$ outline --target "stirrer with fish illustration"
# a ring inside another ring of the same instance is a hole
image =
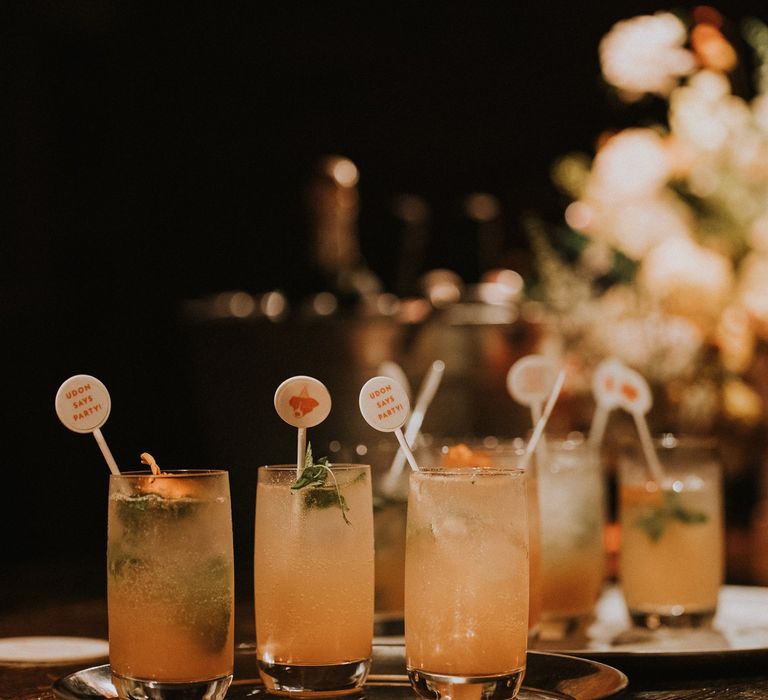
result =
[[[617,358],[610,357],[601,361],[594,370],[592,381],[592,390],[596,405],[587,440],[589,445],[594,449],[598,449],[603,439],[610,412],[622,405],[621,392],[621,385],[625,367]]]
[[[330,412],[332,403],[330,395],[324,384],[318,380],[309,376],[299,375],[288,378],[279,385],[274,396],[274,404],[277,414],[288,424],[298,429],[297,442],[297,474],[300,474],[305,461],[307,438],[307,429],[318,425],[326,419]]]
[[[645,377],[638,372],[623,365],[619,373],[618,398],[618,405],[629,413],[633,417],[640,440],[650,477],[661,487],[666,483],[665,472],[656,453],[647,420],[646,416],[652,405],[652,394]]]

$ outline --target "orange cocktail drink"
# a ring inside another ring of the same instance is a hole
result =
[[[163,698],[183,685],[189,697],[223,698],[233,671],[233,542],[228,472],[189,470],[154,473],[126,473],[110,476],[107,565],[108,569],[109,654],[114,683],[121,697],[135,697],[139,686],[158,688],[152,697]]]
[[[525,472],[492,468],[442,468],[411,472],[407,522],[405,601],[405,634],[407,670],[414,689],[423,697],[452,696],[511,698],[518,693],[525,667],[528,632],[528,534]]]
[[[603,537],[606,514],[605,481],[598,453],[583,440],[579,433],[564,440],[548,440],[544,448],[536,453],[536,468],[540,513],[541,547],[542,620],[548,629],[547,634],[564,634],[574,625],[590,617],[602,591],[606,573],[606,560]]]
[[[354,692],[361,687],[367,675],[372,655],[374,575],[372,497],[370,467],[366,465],[330,465],[331,473],[324,484],[297,490],[291,488],[297,479],[296,466],[266,466],[259,469],[256,506],[254,573],[257,654],[260,674],[270,692],[290,695],[339,694]]]
[[[463,467],[471,465],[507,469],[522,468],[525,445],[522,440],[515,440],[500,442],[495,438],[488,438],[483,441],[461,442],[452,446],[444,445],[432,451],[442,467]],[[529,610],[528,614],[529,636],[532,640],[537,634],[541,616],[542,595],[541,570],[540,521],[536,472],[534,462],[525,467],[529,540]]]
[[[713,449],[668,437],[657,445],[657,453],[665,471],[661,484],[651,478],[641,456],[627,456],[619,465],[619,500],[621,531],[620,566],[621,585],[631,618],[636,624],[653,627],[664,625],[695,626],[710,623],[716,611],[719,591],[723,581],[724,543],[721,468]]]

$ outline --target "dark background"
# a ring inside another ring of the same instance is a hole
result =
[[[520,218],[527,210],[559,222],[564,203],[548,175],[555,158],[575,149],[591,153],[600,131],[661,118],[665,104],[651,100],[631,107],[619,104],[600,81],[598,40],[621,18],[682,6],[646,2],[352,3],[207,3],[50,0],[3,5],[1,42],[4,187],[8,209],[0,235],[2,342],[5,351],[0,462],[3,478],[2,562],[11,601],[37,590],[102,590],[100,573],[105,541],[107,469],[92,437],[68,433],[54,416],[53,399],[60,382],[75,373],[93,374],[106,383],[113,399],[112,414],[103,431],[119,464],[135,466],[142,450],[155,453],[161,465],[218,466],[221,458],[207,440],[201,400],[179,311],[185,301],[232,288],[256,293],[280,287],[292,298],[299,295],[307,263],[303,191],[317,158],[333,152],[350,158],[360,170],[360,238],[371,268],[381,264],[381,239],[394,195],[411,192],[424,198],[432,212],[424,268],[460,265],[467,252],[459,203],[469,192],[491,192],[502,204],[505,248],[524,257],[527,241]],[[271,395],[283,376],[274,376],[252,400],[261,419],[249,438],[257,442],[263,431],[284,435],[289,456],[295,436],[274,414]],[[734,22],[749,13],[768,19],[760,1],[718,7]],[[239,360],[260,365],[267,359],[241,350]],[[82,564],[82,576],[70,573],[66,563]],[[265,454],[264,461],[284,461],[285,455]],[[251,504],[251,493],[236,496]]]

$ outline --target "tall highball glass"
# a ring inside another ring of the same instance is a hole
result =
[[[535,457],[540,513],[541,537],[542,633],[546,639],[568,634],[591,617],[604,586],[606,574],[606,559],[603,536],[606,519],[606,494],[605,479],[598,451],[592,448],[580,433],[571,433],[564,439],[550,439],[537,450]]]
[[[525,669],[528,634],[528,534],[525,473],[520,470],[469,467],[425,469],[411,473],[407,519],[405,602],[405,645],[407,672],[414,690],[423,698],[506,699],[517,696]]]
[[[525,449],[525,441],[519,438],[500,440],[493,436],[487,436],[483,439],[469,438],[457,442],[456,439],[431,438],[429,444],[422,445],[417,449],[418,461],[443,467],[494,467],[500,469],[524,469],[526,473],[527,503],[527,511],[529,534],[529,612],[528,616],[529,638],[532,642],[538,636],[541,614],[542,593],[541,574],[541,561],[539,501],[537,480],[534,459],[527,464],[524,459]]]
[[[140,700],[219,700],[224,697],[232,680],[234,603],[232,522],[228,472],[219,470],[177,470],[155,475],[148,472],[111,475],[109,489],[107,562],[108,585],[109,655],[113,682],[120,698]]]
[[[372,657],[374,590],[373,512],[370,465],[332,464],[325,484],[292,490],[297,477],[295,464],[259,467],[256,504],[254,570],[256,641],[259,673],[268,691],[275,694],[302,696],[343,695],[360,691],[367,677]]]
[[[666,626],[689,627],[709,625],[715,614],[724,573],[724,537],[722,483],[722,468],[716,445],[712,440],[695,436],[676,436],[669,434],[655,440],[655,449],[664,472],[661,484],[651,477],[640,447],[625,450],[619,465],[619,503],[621,530],[620,579],[629,614],[635,625],[651,628]]]

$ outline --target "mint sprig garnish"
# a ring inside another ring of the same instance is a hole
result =
[[[203,648],[211,652],[216,652],[223,648],[227,641],[232,613],[232,586],[230,578],[231,563],[226,557],[214,555],[196,566],[187,579],[187,585],[176,587],[175,598],[178,605],[175,612],[177,621]]]
[[[349,508],[332,471],[327,457],[319,458],[315,463],[312,452],[311,446],[309,442],[305,454],[304,465],[298,478],[291,486],[291,491],[298,491],[304,489],[308,489],[304,494],[304,505],[309,508],[325,508],[337,505],[340,509],[344,520],[347,524],[351,524],[346,514]],[[330,486],[326,485],[329,474],[333,482]]]
[[[682,503],[680,494],[674,491],[663,491],[664,500],[662,505],[647,510],[635,518],[634,525],[644,531],[653,542],[657,542],[661,538],[669,524],[675,520],[684,524],[699,524],[707,522],[709,517],[706,513],[687,508]]]

